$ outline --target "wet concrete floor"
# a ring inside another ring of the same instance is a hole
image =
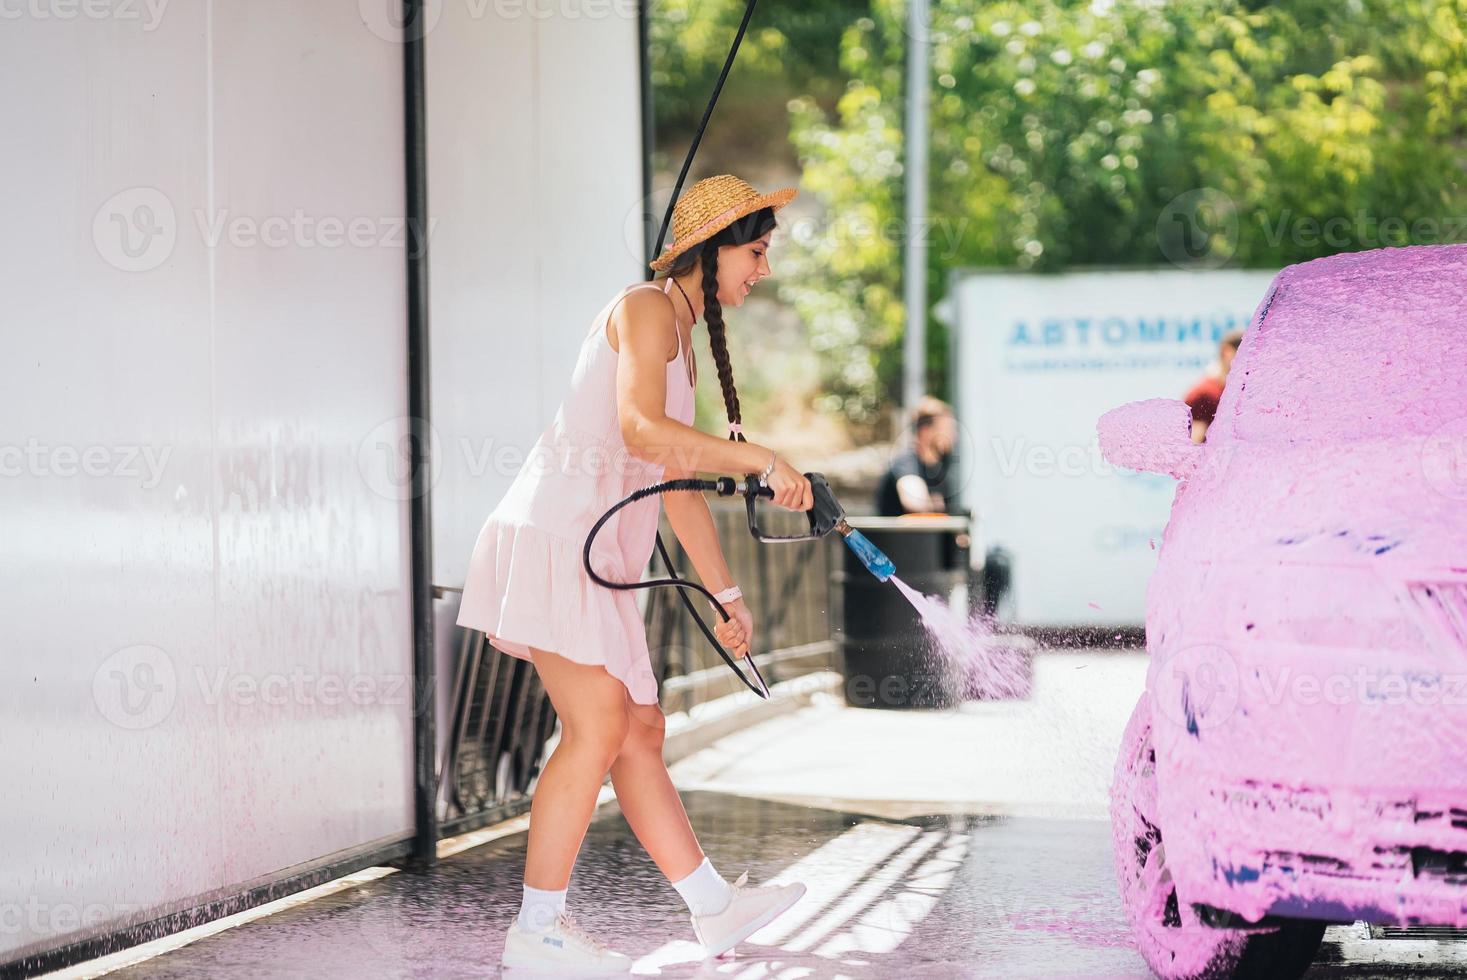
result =
[[[1145,978],[1151,975],[1132,946],[1114,891],[1107,826],[1103,821],[937,814],[896,820],[704,791],[690,791],[683,798],[706,853],[729,880],[748,869],[751,882],[802,880],[810,890],[791,910],[740,946],[733,959],[703,961],[680,899],[643,851],[612,801],[601,807],[587,835],[569,889],[569,907],[590,932],[636,959],[635,975],[668,977],[789,978]],[[504,933],[518,908],[525,838],[521,832],[449,857],[428,874],[402,871],[221,933],[108,976],[120,978],[282,977],[497,977]],[[1355,928],[1332,928],[1310,978],[1467,976],[1467,956],[1460,945],[1365,940]]]

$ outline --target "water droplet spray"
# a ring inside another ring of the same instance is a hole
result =
[[[1028,659],[1024,652],[1001,641],[984,617],[955,609],[941,597],[924,594],[900,580],[890,559],[842,517],[835,524],[834,528],[869,571],[881,581],[893,583],[917,611],[931,641],[930,652],[957,698],[1006,699],[1027,697],[1030,691],[1031,676]]]

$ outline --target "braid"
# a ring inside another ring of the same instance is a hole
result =
[[[728,422],[741,424],[740,406],[728,355],[725,326],[719,301],[717,297],[718,286],[717,271],[717,246],[702,250],[704,313],[710,345],[722,390]],[[743,434],[731,432],[729,437],[738,441],[747,441]]]

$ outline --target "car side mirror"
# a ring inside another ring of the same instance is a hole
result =
[[[1191,440],[1191,409],[1181,400],[1157,398],[1133,402],[1108,411],[1096,422],[1101,453],[1108,462],[1128,469],[1166,474],[1184,480],[1196,466],[1201,456],[1202,446]]]

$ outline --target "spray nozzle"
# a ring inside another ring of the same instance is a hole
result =
[[[877,579],[884,582],[893,577],[896,570],[890,559],[859,531],[849,528],[845,534],[845,542]]]

